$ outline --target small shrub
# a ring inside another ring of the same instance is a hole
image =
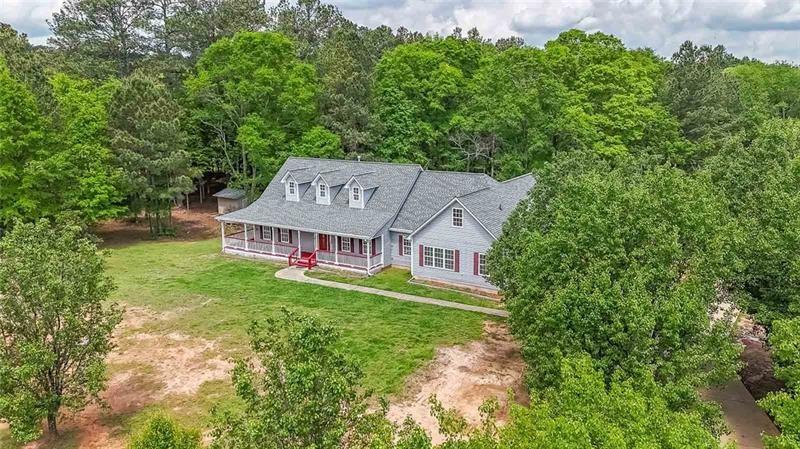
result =
[[[174,419],[162,414],[156,414],[149,418],[138,432],[133,435],[127,449],[199,449],[202,447],[200,433],[196,430],[185,428],[176,423]]]

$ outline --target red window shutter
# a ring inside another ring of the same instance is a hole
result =
[[[455,249],[454,254],[454,266],[455,272],[460,272],[460,251]]]
[[[420,266],[424,266],[424,247],[423,245],[419,245],[419,264]]]
[[[377,239],[372,239],[371,242],[371,255],[374,256],[377,254],[377,243],[376,245]]]
[[[289,243],[293,243],[293,234],[291,230],[289,230]]]
[[[473,274],[477,276],[478,274],[479,276],[479,253],[475,252],[477,253],[474,253],[473,262]]]
[[[402,235],[398,235],[398,254],[401,256],[403,256],[403,235],[401,234]]]
[[[340,251],[342,250],[341,239],[342,238],[337,236],[336,239],[337,250]]]
[[[363,241],[362,239],[358,239],[358,244],[359,242],[358,249],[358,253],[363,255],[364,254],[363,247]]]

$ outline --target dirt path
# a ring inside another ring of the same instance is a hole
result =
[[[501,401],[501,421],[506,417],[508,390],[513,391],[517,401],[527,402],[523,381],[524,364],[517,345],[513,340],[505,324],[487,321],[484,326],[484,338],[464,345],[439,348],[435,359],[423,370],[410,378],[403,395],[393,400],[389,410],[389,418],[399,424],[409,415],[417,421],[432,437],[435,444],[443,441],[435,419],[430,415],[429,398],[435,394],[445,408],[455,408],[473,425],[480,424],[479,406],[493,396]]]

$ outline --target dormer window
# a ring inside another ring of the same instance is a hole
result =
[[[296,184],[294,181],[290,180],[288,183],[289,194],[291,195],[295,195],[296,193]]]
[[[327,196],[327,186],[326,184],[320,183],[319,186],[319,197],[322,198],[326,198]]]
[[[360,194],[361,196],[360,188],[357,186],[353,186],[352,189],[352,197],[353,201],[360,201]]]

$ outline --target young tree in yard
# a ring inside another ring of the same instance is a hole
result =
[[[182,109],[170,96],[165,86],[149,76],[138,73],[125,79],[112,100],[110,122],[112,147],[116,153],[117,163],[123,172],[130,197],[130,208],[132,213],[137,214],[143,211],[148,220],[151,234],[155,237],[171,232],[171,211],[173,201],[177,201],[193,189],[192,179],[197,173],[190,165],[190,160],[186,147],[186,135],[181,126]]]
[[[282,162],[287,147],[291,147],[314,123],[316,112],[317,80],[312,66],[301,62],[296,56],[292,42],[282,35],[275,33],[242,32],[231,38],[221,39],[207,49],[197,64],[197,74],[185,82],[192,109],[191,113],[193,124],[198,130],[207,153],[212,154],[232,177],[232,184],[244,189],[252,196],[259,194],[269,181]]]
[[[724,319],[711,324],[708,312],[717,304],[717,286],[731,276],[730,266],[737,261],[730,251],[735,234],[723,201],[705,179],[691,177],[679,170],[665,167],[641,168],[638,162],[618,161],[616,167],[588,154],[577,153],[548,166],[541,174],[535,189],[517,208],[505,226],[503,234],[488,255],[491,278],[504,292],[511,316],[512,330],[521,342],[530,373],[530,381],[537,389],[560,384],[560,360],[576,353],[589,353],[598,369],[610,380],[616,375],[631,375],[645,366],[653,367],[656,381],[694,387],[734,377],[739,347],[734,344],[729,323]]]
[[[339,335],[335,328],[310,316],[301,316],[284,310],[280,316],[250,327],[251,346],[258,359],[254,361],[238,360],[233,372],[233,382],[237,395],[244,403],[244,409],[241,413],[229,412],[217,414],[212,447],[218,449],[253,449],[304,448],[331,449],[359,447],[369,447],[365,441],[372,440],[370,434],[381,428],[385,438],[386,431],[381,414],[367,412],[366,394],[360,388],[362,373],[359,367],[336,348],[339,342]]]
[[[103,305],[113,288],[111,280],[105,273],[103,260],[94,242],[85,235],[80,227],[41,220],[30,224],[17,223],[0,241],[0,375],[0,418],[10,424],[12,436],[19,441],[30,441],[39,436],[41,419],[46,418],[49,431],[57,434],[57,419],[61,409],[80,410],[90,402],[97,399],[105,384],[105,357],[112,348],[111,334],[121,319],[121,312],[116,305]]]
[[[148,419],[144,425],[133,435],[128,445],[128,449],[202,449],[200,431],[185,429],[168,416],[161,414],[156,414]]]

